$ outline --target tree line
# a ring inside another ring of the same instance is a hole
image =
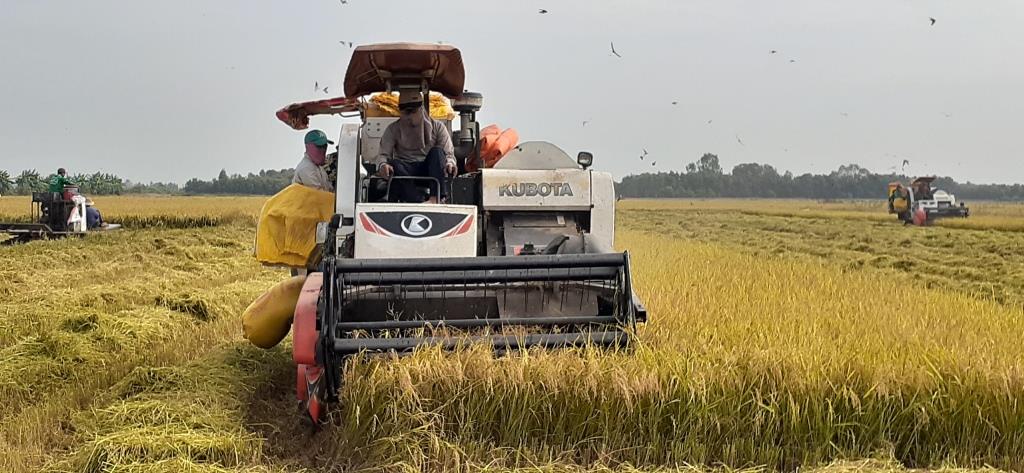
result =
[[[746,198],[799,198],[822,199],[886,198],[887,183],[898,181],[907,182],[913,178],[899,174],[876,174],[856,164],[843,165],[828,174],[810,174],[794,175],[790,172],[780,173],[768,164],[746,163],[735,166],[729,174],[724,172],[716,155],[707,152],[698,160],[687,165],[684,172],[660,172],[626,176],[616,186],[618,195],[625,197],[670,198],[706,198],[723,197]],[[942,189],[964,199],[1015,201],[1024,201],[1024,185],[983,184],[959,183],[949,177],[939,177],[932,185],[933,189]]]
[[[294,173],[294,169],[283,169],[279,170],[260,170],[258,174],[250,173],[246,175],[236,174],[228,175],[226,170],[221,170],[217,178],[213,180],[207,181],[194,178],[186,182],[182,190],[184,194],[238,194],[271,195],[275,194],[290,184]]]
[[[188,180],[183,187],[171,182],[134,183],[109,173],[78,174],[70,175],[69,179],[79,187],[80,192],[87,195],[154,194],[230,194],[273,195],[291,183],[294,169],[283,169],[279,170],[262,170],[257,173],[228,175],[223,169],[216,179],[206,181],[195,178]],[[4,170],[0,170],[0,195],[29,195],[33,192],[44,192],[48,190],[50,181],[55,174],[42,175],[33,168],[14,175]]]
[[[887,183],[895,181],[909,182],[909,177],[896,174],[876,174],[856,164],[843,165],[828,174],[810,174],[794,175],[789,172],[780,173],[768,164],[747,163],[736,165],[729,174],[724,172],[716,155],[707,152],[698,160],[687,165],[684,172],[660,172],[626,176],[616,186],[618,194],[623,197],[684,198],[736,197],[741,198],[803,198],[818,199],[885,198]],[[82,193],[96,195],[138,193],[171,194],[234,194],[273,195],[291,183],[294,169],[261,170],[257,173],[231,174],[222,169],[216,179],[209,180],[191,179],[181,186],[175,183],[133,183],[108,173],[77,174],[70,177],[79,186]],[[939,177],[933,185],[965,199],[1024,201],[1024,184],[1011,185],[959,183],[948,177]],[[0,169],[0,195],[13,194],[27,195],[34,191],[46,191],[52,174],[43,177],[33,169],[14,176]]]
[[[21,195],[29,195],[33,192],[46,192],[49,187],[49,183],[54,173],[44,176],[34,169],[22,171],[19,175],[13,176],[5,170],[0,170],[0,195],[10,194]],[[71,181],[77,185],[82,193],[87,194],[103,195],[120,194],[125,191],[125,181],[113,174],[96,172],[92,174],[77,174],[68,176]]]

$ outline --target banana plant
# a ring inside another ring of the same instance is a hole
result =
[[[0,195],[9,194],[14,190],[15,183],[8,172],[4,170],[0,170]]]
[[[47,182],[42,179],[37,171],[33,169],[29,170],[24,170],[15,180],[15,190],[17,194],[28,195],[34,192],[42,192],[46,191],[48,187]]]

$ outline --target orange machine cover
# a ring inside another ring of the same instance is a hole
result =
[[[480,146],[480,154],[479,158],[482,163],[482,167],[487,168],[493,167],[495,164],[518,144],[518,134],[516,130],[511,128],[502,131],[498,126],[493,124],[486,127],[481,130]],[[468,166],[470,171],[477,170],[473,168],[481,167],[481,163],[473,162],[471,166]]]

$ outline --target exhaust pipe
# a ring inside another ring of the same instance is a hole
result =
[[[478,111],[482,108],[483,100],[482,94],[473,92],[465,91],[462,96],[452,100],[453,109],[457,111],[460,115],[460,129],[455,140],[454,149],[454,153],[457,159],[463,163],[474,154],[477,149],[480,128],[475,116]]]

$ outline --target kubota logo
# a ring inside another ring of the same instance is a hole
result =
[[[526,183],[504,184],[499,187],[499,197],[527,197],[540,196],[544,197],[551,196],[574,196],[571,186],[567,182],[535,183],[530,182]]]
[[[425,234],[430,231],[433,225],[431,219],[424,215],[418,214],[412,214],[405,217],[400,224],[403,231],[410,236],[420,236]]]

